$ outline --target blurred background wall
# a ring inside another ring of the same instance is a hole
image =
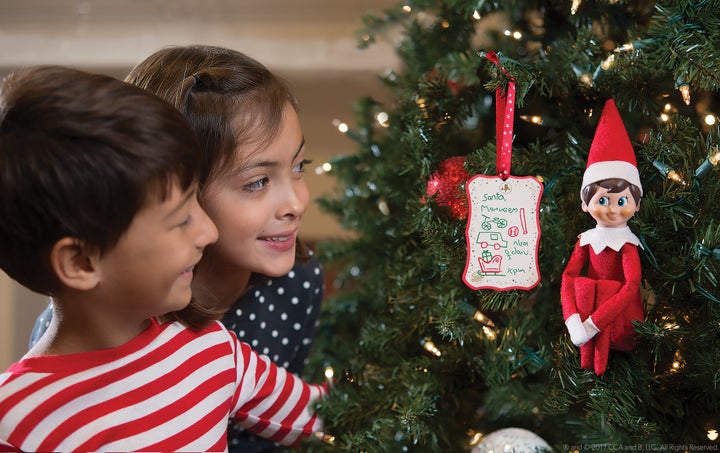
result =
[[[1,0],[0,5],[0,78],[20,67],[39,64],[61,64],[123,78],[130,68],[156,50],[169,45],[208,44],[233,48],[253,56],[286,79],[293,88],[301,103],[300,119],[306,139],[308,157],[314,161],[307,168],[306,177],[312,196],[317,197],[333,190],[333,182],[329,176],[315,173],[315,169],[333,156],[354,151],[356,143],[339,133],[333,124],[334,119],[353,123],[353,104],[360,96],[370,95],[382,100],[386,94],[378,81],[378,76],[389,69],[396,69],[397,60],[390,43],[376,43],[366,50],[359,50],[357,33],[362,25],[362,16],[369,12],[382,13],[394,0],[50,0]],[[0,271],[0,369],[4,369],[25,352],[29,333],[37,315],[46,306],[46,298],[22,288]],[[313,203],[306,214],[300,237],[315,243],[345,234],[331,217],[324,214]]]

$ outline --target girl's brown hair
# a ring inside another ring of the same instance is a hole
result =
[[[157,95],[174,105],[184,115],[197,134],[203,151],[199,173],[200,191],[207,187],[208,182],[230,167],[236,158],[235,151],[238,145],[249,146],[259,150],[268,145],[279,135],[285,106],[288,102],[297,110],[298,104],[287,83],[258,61],[238,51],[219,47],[203,45],[169,47],[159,50],[132,69],[125,80]],[[206,308],[208,313],[198,314],[199,318],[219,319],[229,307]],[[296,248],[296,259],[303,263],[309,258],[305,249],[299,241]],[[253,273],[250,283],[255,283],[266,277]],[[188,317],[181,312],[181,317]]]

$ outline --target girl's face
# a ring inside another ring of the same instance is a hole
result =
[[[301,220],[309,201],[309,193],[304,177],[305,153],[304,140],[297,113],[291,105],[286,103],[279,136],[265,148],[258,150],[241,146],[236,149],[237,158],[231,169],[225,169],[209,181],[202,196],[203,204],[208,214],[218,227],[219,239],[216,244],[206,250],[204,261],[208,263],[210,271],[224,274],[253,272],[275,277],[285,275],[294,266],[297,235]]]
[[[597,191],[590,200],[587,205],[583,202],[582,207],[583,211],[588,212],[596,221],[598,226],[608,228],[618,228],[625,227],[628,221],[639,209],[639,204],[636,204],[628,188],[618,193],[608,193],[608,189],[599,186]]]

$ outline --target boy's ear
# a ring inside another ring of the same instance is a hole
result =
[[[583,212],[588,212],[588,207],[585,201],[581,201],[581,207]]]
[[[76,238],[68,237],[64,237],[56,242],[51,251],[50,256],[50,264],[58,278],[65,286],[78,290],[89,290],[95,287],[100,282],[99,255],[96,251],[90,249]]]

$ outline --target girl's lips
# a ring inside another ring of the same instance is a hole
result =
[[[294,232],[292,233],[286,233],[278,235],[272,236],[264,236],[259,238],[265,245],[277,251],[285,251],[290,250],[295,247],[296,237],[296,233]]]

